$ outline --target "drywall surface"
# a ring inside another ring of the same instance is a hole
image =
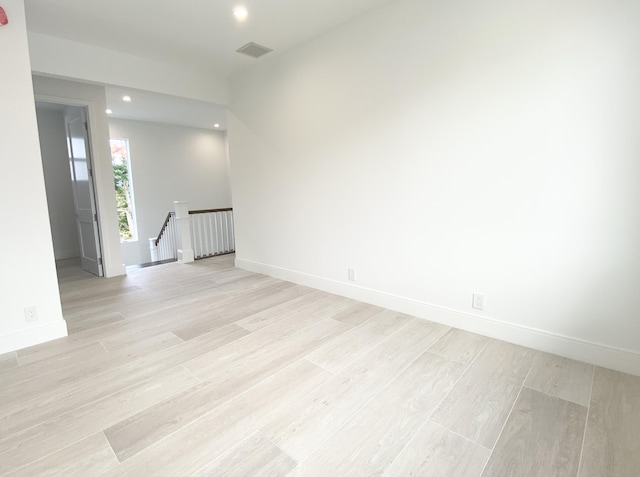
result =
[[[210,71],[187,68],[183,65],[174,65],[78,42],[33,32],[29,32],[28,37],[32,68],[33,73],[41,75],[71,78],[81,81],[133,88],[222,104],[228,104],[228,80]]]
[[[640,374],[640,292],[640,186],[640,133],[640,62],[639,2],[586,1],[515,3],[504,0],[420,2],[406,0],[393,3],[290,52],[262,62],[232,79],[229,140],[238,265],[414,312],[470,330]],[[485,310],[471,309],[474,291],[485,294]],[[348,281],[347,268],[356,269],[356,281]]]
[[[76,106],[87,107],[93,165],[94,181],[98,214],[98,222],[103,255],[104,271],[107,277],[122,275],[125,271],[121,255],[112,167],[109,143],[109,132],[106,111],[105,87],[52,78],[33,76],[33,83],[36,99],[40,101]]]
[[[80,254],[69,162],[66,140],[65,122],[63,112],[37,107],[36,109],[48,208],[55,258],[57,260],[79,257]]]
[[[0,354],[67,335],[66,325],[62,316],[48,216],[29,61],[23,0],[8,0],[2,4],[11,22],[0,30],[0,55],[3,71],[0,92],[0,155],[3,171],[3,185],[0,189],[0,201],[3,205],[3,232],[0,236],[0,248],[3,252],[2,266],[0,276]],[[38,320],[26,322],[25,307],[36,307]]]
[[[131,168],[138,233],[138,241],[122,242],[123,259],[126,265],[146,263],[151,261],[148,239],[157,235],[168,213],[173,210],[173,201],[188,201],[190,210],[196,210],[231,207],[231,196],[225,134],[217,131],[148,122],[117,119],[109,119],[110,137],[128,139],[129,143]]]

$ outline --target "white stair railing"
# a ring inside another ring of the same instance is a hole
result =
[[[170,212],[167,216],[163,225],[157,237],[148,239],[149,243],[152,262],[177,259],[177,235],[175,215],[175,212]]]
[[[177,260],[181,262],[189,262],[198,259],[231,253],[235,252],[235,244],[233,214],[233,208],[199,210],[189,211],[187,202],[175,201],[174,206],[175,212],[169,213],[157,238],[150,238],[149,243],[152,262],[168,260]]]
[[[196,259],[231,253],[235,252],[235,243],[233,217],[233,210],[230,208],[216,209],[189,211],[191,219],[191,234],[195,258]]]

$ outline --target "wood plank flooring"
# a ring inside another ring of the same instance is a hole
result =
[[[69,337],[0,356],[0,476],[288,476],[371,476],[487,477],[508,476],[636,477],[640,468],[640,378],[520,347],[327,293],[234,268],[232,254],[185,265],[174,263],[132,270],[126,276],[103,280],[83,273],[70,261],[58,266],[62,305],[70,332]]]

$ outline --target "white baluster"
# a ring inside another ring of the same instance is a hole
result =
[[[213,242],[212,223],[211,219],[213,214],[207,213],[204,218],[206,225],[206,232],[207,238],[206,247],[207,251],[206,252],[208,256],[215,255],[215,250],[212,246]]]
[[[200,255],[205,257],[206,245],[206,230],[204,224],[204,214],[197,214],[198,223],[199,227]]]

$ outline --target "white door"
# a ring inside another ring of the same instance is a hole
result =
[[[98,276],[103,276],[101,251],[97,219],[97,214],[93,181],[93,176],[85,108],[77,107],[70,107],[65,110],[65,117],[74,202],[82,266],[84,270]]]

